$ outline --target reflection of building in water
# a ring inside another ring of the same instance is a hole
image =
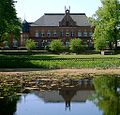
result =
[[[70,102],[71,102],[73,97],[74,97],[75,94],[76,96],[77,89],[73,87],[72,89],[67,87],[65,87],[61,89],[59,93],[63,98],[65,102],[66,110],[68,107],[70,111]]]
[[[75,86],[73,87],[69,86],[65,87],[65,86],[60,88],[59,90],[42,91],[36,91],[35,93],[36,95],[44,100],[44,102],[50,103],[50,102],[54,103],[61,102],[65,102],[65,106],[66,110],[68,107],[70,110],[70,106],[71,102],[86,102],[87,99],[94,93],[94,89],[92,85],[91,87],[90,84],[87,88],[85,84],[84,86],[82,85],[83,86],[78,85],[80,86]]]
[[[63,95],[60,95],[59,91],[54,90],[52,91],[35,91],[35,94],[39,97],[43,99],[44,101],[48,103],[51,102],[55,103],[60,102],[64,102],[64,100],[62,96]],[[71,102],[85,102],[88,98],[90,96],[93,94],[94,90],[90,90],[92,91],[88,90],[85,91],[83,90],[79,91],[78,90],[71,100]]]

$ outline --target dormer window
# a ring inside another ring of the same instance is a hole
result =
[[[66,21],[66,26],[69,26],[69,21]]]
[[[62,27],[67,27],[76,26],[76,22],[72,19],[70,12],[70,7],[69,9],[65,9],[65,15],[61,21],[59,22],[59,26]]]

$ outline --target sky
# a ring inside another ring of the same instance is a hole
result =
[[[25,19],[29,22],[33,22],[35,21],[43,15],[45,14],[43,13],[64,13],[65,11],[65,5],[67,9],[70,5],[70,12],[73,13],[86,13],[87,16],[90,17],[93,15],[98,8],[99,6],[100,8],[101,4],[100,0],[17,0],[17,3],[15,3],[15,7],[17,12],[17,16],[23,20]]]

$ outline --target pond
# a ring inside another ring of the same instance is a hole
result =
[[[102,75],[91,79],[83,79],[75,81],[73,81],[69,83],[67,82],[59,84],[51,84],[49,85],[53,87],[49,87],[47,85],[43,87],[43,84],[37,84],[37,88],[30,88],[26,87],[26,88],[22,86],[17,84],[11,85],[10,84],[4,85],[2,84],[0,88],[0,115],[104,115],[120,115],[120,80],[119,75],[112,76],[108,75]]]

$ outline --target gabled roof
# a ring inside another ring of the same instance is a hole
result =
[[[74,21],[70,15],[70,11],[68,10],[66,10],[64,18],[59,22],[59,26],[64,27],[66,27],[77,26],[75,21]]]
[[[59,26],[59,22],[62,21],[63,17],[64,19],[65,14],[63,13],[45,13],[44,15],[37,20],[32,24],[30,25],[33,26]],[[86,13],[70,13],[71,18],[75,21],[77,26],[90,26],[90,22],[89,24],[88,19],[86,15],[84,14]]]

